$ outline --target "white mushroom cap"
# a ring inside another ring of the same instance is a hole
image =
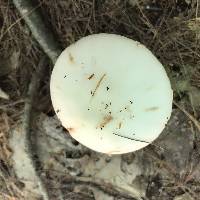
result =
[[[119,35],[107,34],[102,33],[88,36],[81,39],[64,50],[58,59],[52,73],[50,87],[53,106],[59,119],[61,120],[63,126],[68,130],[72,137],[82,144],[96,151],[111,154],[120,154],[134,151],[144,147],[157,138],[164,128],[171,114],[173,94],[171,87],[170,82],[163,66],[149,50],[140,43]]]

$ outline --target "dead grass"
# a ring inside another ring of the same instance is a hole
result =
[[[198,4],[198,0],[194,0],[191,4],[187,4],[185,0],[171,0],[167,1],[163,0],[156,0],[153,5],[150,0],[139,0],[135,6],[130,5],[128,0],[75,0],[64,1],[58,0],[39,0],[36,6],[40,4],[41,11],[45,21],[54,33],[63,48],[74,42],[85,35],[103,32],[120,34],[139,41],[145,45],[154,52],[157,57],[164,65],[169,75],[178,79],[186,79],[191,76],[190,82],[195,88],[200,88],[200,71],[198,66],[200,65],[200,33],[199,24],[200,8]],[[23,96],[26,90],[31,76],[31,72],[35,69],[42,54],[43,54],[38,45],[33,39],[29,30],[11,2],[11,0],[0,0],[0,58],[9,60],[11,54],[15,51],[20,52],[20,56],[17,61],[17,68],[6,76],[0,78],[0,84],[11,97],[10,102],[6,101],[0,100],[0,167],[6,168],[0,170],[0,198],[12,200],[21,198],[20,190],[16,183],[12,170],[12,165],[9,158],[11,153],[7,141],[9,132],[16,123],[19,122],[23,109]],[[186,97],[185,105],[192,111],[191,106],[191,102]],[[174,96],[180,101],[185,94],[181,96],[177,94]],[[198,121],[199,115],[195,115]]]

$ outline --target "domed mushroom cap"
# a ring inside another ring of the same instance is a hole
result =
[[[68,130],[72,137],[82,144],[96,151],[111,154],[120,154],[134,151],[144,147],[157,138],[164,128],[171,114],[173,94],[168,77],[162,65],[150,51],[140,43],[119,35],[109,34],[96,34],[85,37],[81,39],[64,50],[58,59],[53,70],[50,83],[51,97],[55,111],[63,126]]]

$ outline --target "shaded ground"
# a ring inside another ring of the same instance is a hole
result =
[[[65,199],[127,199],[118,193],[113,194],[111,190],[102,189],[102,184],[93,182],[93,186],[85,188],[91,180],[71,180],[71,174],[77,177],[95,175],[90,173],[81,165],[85,158],[92,165],[91,173],[96,171],[96,160],[100,159],[102,168],[116,163],[120,163],[121,178],[126,177],[127,179],[121,182],[125,184],[131,184],[148,199],[170,199],[174,200],[193,199],[199,199],[200,186],[198,169],[200,160],[199,131],[193,120],[200,120],[200,12],[198,1],[178,0],[163,1],[159,0],[152,1],[144,0],[135,1],[119,0],[71,0],[67,1],[57,0],[34,1],[42,13],[44,21],[55,35],[62,49],[85,35],[103,32],[120,34],[139,41],[148,47],[154,53],[164,66],[170,78],[174,91],[174,98],[180,107],[174,106],[174,113],[167,128],[156,142],[156,146],[148,146],[144,150],[118,157],[105,157],[81,148],[76,152],[73,147],[70,151],[61,146],[65,151],[65,159],[60,156],[54,156],[59,152],[51,147],[52,152],[48,152],[52,161],[52,170],[59,170],[62,176],[57,173],[50,172],[50,168],[45,168],[49,160],[45,160],[41,155],[40,160],[41,170],[45,171],[44,176],[57,200],[59,195],[52,189],[60,188]],[[20,124],[23,111],[24,99],[32,73],[36,68],[43,53],[38,44],[33,38],[28,28],[10,0],[0,0],[0,88],[10,96],[9,100],[0,98],[0,199],[23,199],[23,193],[24,183],[15,176],[11,159],[12,151],[8,144],[8,140],[11,131]],[[49,67],[46,73],[47,75],[42,82],[38,96],[37,112],[47,120],[54,120],[54,114],[49,95],[49,79],[52,66],[49,62]],[[65,169],[61,166],[54,167],[55,157],[57,163],[64,162]],[[137,168],[141,168],[137,175],[133,171]],[[128,173],[133,180],[127,178]],[[73,141],[75,146],[81,146]],[[185,113],[190,113],[193,117]],[[106,160],[107,165],[102,160]],[[100,178],[105,177],[103,174]],[[185,197],[182,195],[190,195]]]

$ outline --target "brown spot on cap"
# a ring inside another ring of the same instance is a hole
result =
[[[112,150],[108,152],[105,153],[108,154],[114,154],[121,153],[121,151],[117,150]]]
[[[120,122],[118,128],[120,129],[122,125],[122,122]]]
[[[155,106],[154,107],[150,107],[145,109],[146,112],[153,111],[155,111],[159,109],[159,107]]]
[[[75,132],[75,129],[71,127],[70,127],[68,128],[67,129],[70,134],[71,134]]]
[[[105,127],[109,122],[113,120],[113,117],[110,115],[106,115],[97,127],[101,128],[101,129]]]
[[[70,62],[74,63],[72,62],[74,62],[74,58],[70,52],[69,54],[69,58]]]

